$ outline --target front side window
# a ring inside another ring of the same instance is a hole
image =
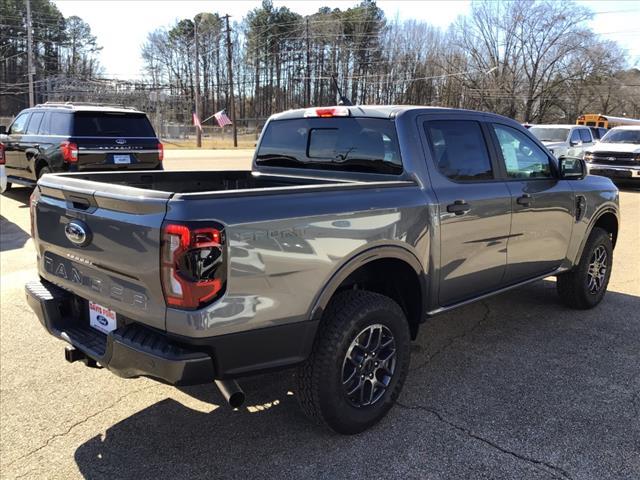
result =
[[[26,129],[27,122],[29,118],[29,113],[23,113],[18,116],[14,121],[10,128],[9,133],[12,134],[24,134]]]
[[[591,143],[592,141],[591,135],[589,130],[587,129],[579,129],[580,137],[583,143]]]
[[[544,178],[552,177],[552,173],[549,156],[529,138],[521,132],[513,128],[503,125],[497,124],[493,124],[493,128],[497,137],[505,164],[508,177],[521,179]]]
[[[581,142],[581,140],[579,130],[578,131],[577,129],[572,131],[570,139],[570,142],[574,144]]]
[[[475,121],[461,120],[426,121],[424,127],[431,147],[438,170],[449,179],[457,181],[473,181],[493,179],[493,171],[485,140],[479,123]]]

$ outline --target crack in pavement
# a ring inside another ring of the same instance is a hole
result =
[[[411,410],[421,410],[432,414],[441,422],[462,433],[469,437],[479,441],[503,453],[511,456],[532,466],[536,469],[560,478],[568,480],[572,480],[570,474],[565,470],[548,462],[542,460],[538,460],[513,451],[501,446],[493,441],[485,438],[465,427],[457,424],[448,419],[439,411],[429,407],[418,405],[407,405],[396,401],[396,405],[402,409]]]
[[[50,437],[41,445],[5,465],[5,468],[10,466],[21,460],[27,458],[49,446],[49,444],[58,438],[66,436],[77,427],[96,417],[114,407],[124,399],[134,394],[160,386],[157,384],[153,384],[127,393],[121,396],[109,405],[102,409],[93,413],[69,426],[65,432],[54,434]]]
[[[489,305],[483,301],[479,303],[485,307],[485,312],[481,318],[468,330],[452,337],[444,344],[432,354],[427,356],[426,360],[408,370],[411,372],[418,370],[429,364],[435,358],[441,354],[451,346],[455,342],[475,332],[488,318],[491,312]]]

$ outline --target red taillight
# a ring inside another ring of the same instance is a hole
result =
[[[74,143],[67,141],[65,141],[60,144],[61,151],[64,161],[68,163],[76,163],[78,160],[78,146]]]
[[[4,165],[5,163],[5,145],[2,143],[0,143],[0,165]]]
[[[350,115],[350,112],[348,108],[343,106],[338,107],[334,107],[312,108],[305,110],[304,116],[305,118],[312,117],[320,117],[324,118],[337,117],[346,117]]]
[[[186,225],[169,223],[163,225],[162,237],[161,266],[162,287],[167,304],[174,307],[188,309],[194,309],[203,306],[217,298],[224,288],[226,272],[224,258],[224,235],[221,226],[216,228],[211,227],[193,228]]]
[[[162,143],[158,143],[157,147],[159,160],[160,161],[162,162],[164,158],[164,148]]]

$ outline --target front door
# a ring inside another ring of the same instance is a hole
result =
[[[439,205],[440,243],[440,257],[438,302],[440,306],[447,306],[499,288],[502,284],[507,260],[507,242],[509,234],[511,217],[511,197],[505,182],[498,177],[495,156],[491,155],[487,142],[488,132],[479,119],[471,116],[460,117],[453,114],[444,118],[439,114],[438,119],[428,120],[428,114],[423,124],[429,149],[426,153],[433,188]]]
[[[501,154],[502,163],[512,201],[512,224],[508,244],[507,265],[504,283],[511,284],[551,272],[558,267],[566,256],[574,220],[575,196],[568,182],[557,178],[556,167],[553,159],[526,134],[508,125],[493,122],[492,129],[495,134],[494,139],[500,147],[496,149]]]

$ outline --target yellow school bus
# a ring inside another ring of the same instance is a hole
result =
[[[592,114],[585,114],[579,116],[576,121],[576,124],[595,127],[612,128],[617,126],[630,125],[640,125],[640,120],[624,117],[616,117],[608,115]]]

